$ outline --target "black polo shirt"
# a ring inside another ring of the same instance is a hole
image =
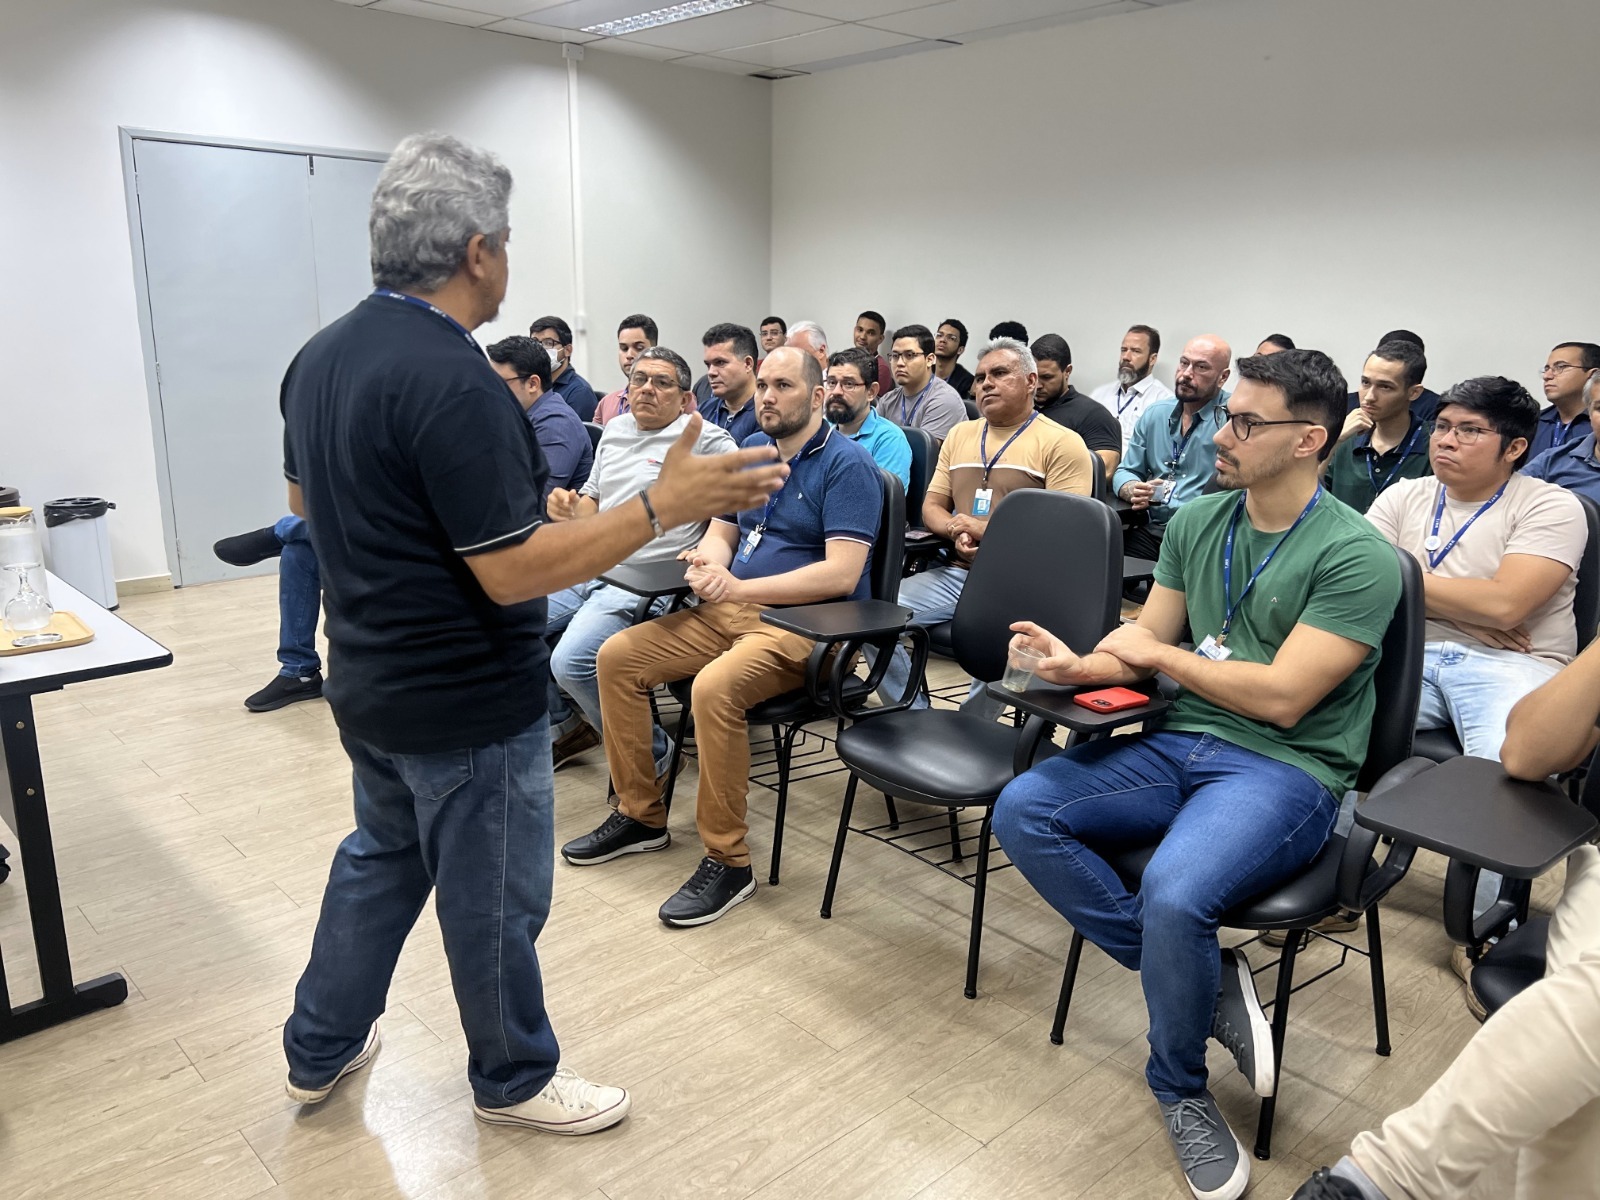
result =
[[[282,385],[286,477],[301,486],[321,577],[330,666],[325,692],[340,730],[389,753],[430,753],[485,745],[521,731],[543,715],[546,695],[545,600],[503,607],[486,596],[465,559],[523,542],[544,519],[540,499],[547,472],[533,433],[510,391],[477,346],[459,327],[419,304],[373,295],[312,338],[291,363]]]
[[[1122,451],[1122,431],[1120,422],[1107,408],[1070,385],[1058,399],[1037,408],[1040,414],[1078,433],[1090,451],[1112,451],[1120,455]]]

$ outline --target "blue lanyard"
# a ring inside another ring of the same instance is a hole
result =
[[[1475,521],[1502,497],[1509,479],[1491,498],[1479,507],[1441,548],[1439,533],[1446,497],[1446,488],[1440,485],[1430,534],[1424,544],[1430,571],[1437,569]]]
[[[1197,410],[1187,432],[1181,435],[1174,450],[1166,464],[1171,476],[1175,478],[1185,449],[1199,427],[1202,419],[1199,410]],[[1180,415],[1179,420],[1181,426],[1181,402],[1179,407]]]
[[[395,291],[387,288],[380,287],[374,289],[373,295],[395,300],[425,309],[444,320],[466,340],[476,350],[482,353],[482,349],[470,332],[454,318],[436,306],[418,297]]]
[[[927,384],[912,404],[910,415],[906,414],[906,398],[903,390],[900,405],[901,426],[907,426],[915,418],[928,392],[933,387],[934,379],[930,378]]]
[[[1374,490],[1374,495],[1378,495],[1397,479],[1404,464],[1411,455],[1416,442],[1422,431],[1424,422],[1418,421],[1405,443],[1398,460],[1381,485],[1377,481],[1373,465],[1375,459],[1379,456],[1375,450],[1366,458],[1366,468],[1370,483]],[[1370,437],[1368,446],[1371,448]]]
[[[793,478],[799,462],[805,455],[809,446],[809,442],[807,447],[803,447],[788,463],[789,471],[779,489],[767,500],[762,518],[752,532],[756,534],[764,533],[776,508],[777,504],[789,481]],[[828,426],[828,432],[821,445],[826,445],[827,438],[831,436],[833,426]]]
[[[985,420],[980,436],[980,459],[983,463],[983,485],[987,486],[992,471],[1006,451],[1028,428],[1039,415],[1034,413],[1012,434],[1000,448],[991,460],[987,455],[987,432],[990,424]]]
[[[1127,399],[1119,403],[1117,409],[1117,416],[1120,418],[1123,413],[1133,402],[1139,398],[1139,393],[1132,388],[1127,391]]]
[[[1230,599],[1232,592],[1231,582],[1234,539],[1238,525],[1246,505],[1246,495],[1241,494],[1235,508],[1225,541],[1223,565],[1224,597],[1227,607],[1217,642],[1221,644],[1229,633],[1233,618],[1258,579],[1283,545],[1311,513],[1318,503],[1322,494],[1321,484],[1294,522],[1257,565],[1236,601]]]

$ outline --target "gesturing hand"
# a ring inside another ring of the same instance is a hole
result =
[[[716,455],[696,455],[694,451],[704,422],[698,413],[691,415],[683,433],[665,455],[659,476],[650,489],[650,499],[663,527],[670,528],[756,507],[781,488],[788,472],[787,466],[776,462],[777,452],[774,446],[757,447]]]
[[[563,522],[571,519],[575,516],[579,497],[576,490],[557,488],[552,490],[546,502],[547,517],[553,522]]]

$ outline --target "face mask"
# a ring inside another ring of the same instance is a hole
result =
[[[561,349],[551,349],[546,346],[546,350],[551,363],[551,367],[552,375],[559,373],[563,365],[562,353]]]

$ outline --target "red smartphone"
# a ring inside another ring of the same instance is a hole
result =
[[[1110,713],[1144,706],[1150,703],[1150,697],[1144,694],[1127,688],[1115,687],[1078,694],[1073,697],[1075,703],[1098,713]]]

